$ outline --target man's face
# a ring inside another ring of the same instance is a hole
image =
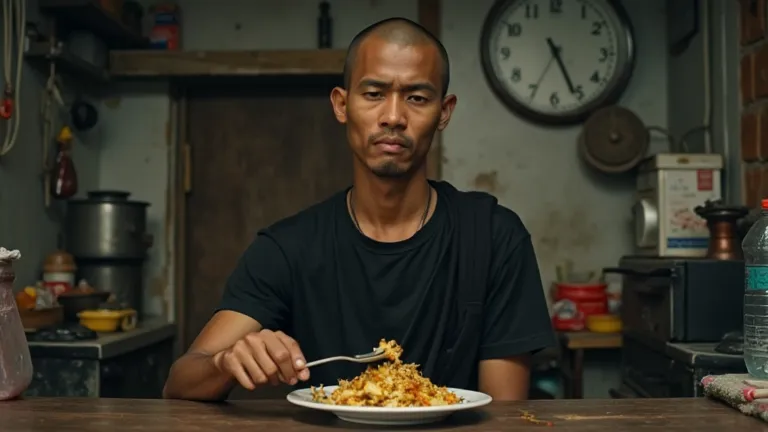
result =
[[[332,100],[337,118],[347,125],[347,137],[356,159],[380,177],[400,177],[415,171],[424,165],[435,131],[443,129],[448,123],[455,101],[453,95],[442,99],[441,92],[442,81],[441,58],[437,48],[428,44],[409,46],[388,42],[372,35],[360,44],[351,73],[348,90],[336,88],[332,94]]]

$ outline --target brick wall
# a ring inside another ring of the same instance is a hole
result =
[[[741,155],[744,166],[743,197],[747,206],[758,207],[761,198],[768,197],[768,38],[766,32],[766,0],[740,0],[740,38],[742,53],[740,68],[740,86],[742,107],[741,118]]]

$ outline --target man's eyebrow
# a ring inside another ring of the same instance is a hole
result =
[[[426,82],[415,83],[406,85],[402,87],[402,90],[409,92],[416,91],[427,91],[433,93],[437,93],[436,87],[430,83]],[[379,89],[387,89],[392,87],[392,83],[389,83],[378,80],[372,79],[364,79],[359,83],[358,87],[362,88],[365,87],[371,87]]]
[[[425,91],[433,93],[437,93],[437,88],[430,83],[426,82],[420,83],[415,83],[403,86],[403,90],[410,92],[415,91]]]
[[[378,80],[372,79],[362,79],[358,85],[358,87],[372,87],[381,89],[390,88],[392,85],[392,83],[389,83]]]

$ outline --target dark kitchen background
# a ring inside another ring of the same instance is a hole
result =
[[[631,25],[636,50],[633,71],[615,104],[623,107],[616,125],[604,117],[564,126],[542,124],[525,119],[496,96],[484,73],[480,39],[494,0],[330,0],[330,46],[318,47],[318,20],[322,13],[319,1],[223,0],[134,1],[28,0],[17,144],[0,159],[0,246],[20,250],[23,258],[15,264],[17,294],[62,283],[112,293],[137,313],[137,321],[114,333],[44,332],[46,317],[33,317],[29,339],[37,373],[28,394],[139,397],[157,397],[169,365],[201,327],[221,293],[224,279],[257,229],[326,197],[350,181],[344,134],[331,115],[328,92],[339,79],[346,45],[359,30],[380,19],[399,15],[422,23],[441,38],[451,58],[451,93],[458,95],[458,106],[431,159],[431,174],[464,189],[488,191],[519,214],[531,233],[548,296],[553,306],[565,284],[598,285],[606,314],[622,315],[625,336],[612,320],[603,331],[591,331],[583,321],[571,332],[560,326],[562,346],[537,356],[532,397],[608,397],[701,396],[697,376],[717,371],[692,359],[715,357],[723,372],[744,370],[738,347],[730,352],[715,349],[727,332],[740,330],[741,306],[722,314],[738,318],[702,334],[690,333],[700,320],[674,297],[707,281],[673,279],[662,269],[730,275],[720,283],[731,288],[739,305],[743,287],[743,266],[717,263],[699,269],[660,246],[668,240],[650,227],[640,196],[661,197],[663,186],[650,192],[640,182],[682,165],[709,173],[698,181],[713,182],[713,196],[728,205],[755,209],[768,187],[761,160],[768,158],[761,99],[768,96],[768,55],[762,44],[766,20],[765,1],[707,0],[625,0],[618,3]],[[627,167],[585,156],[581,136],[599,153],[612,127],[631,138],[618,157],[632,160]],[[643,285],[647,272],[660,269],[653,282],[672,288],[657,303],[627,293],[627,285]],[[129,244],[110,244],[112,222],[131,227]],[[73,170],[77,176],[77,190],[52,191],[59,176],[69,181]],[[706,238],[693,246],[687,257],[702,258],[707,252]],[[679,156],[653,158],[640,168],[639,158],[670,152]],[[719,293],[704,299],[733,303],[733,295]],[[654,214],[662,219],[674,210],[658,208]],[[55,88],[48,86],[54,63]],[[67,317],[52,315],[56,326]],[[668,373],[680,369],[671,385]],[[739,224],[742,233],[751,215]],[[654,332],[644,327],[654,319]],[[628,365],[627,357],[643,360]]]

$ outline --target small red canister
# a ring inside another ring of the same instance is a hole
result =
[[[586,317],[592,315],[599,315],[608,313],[608,297],[606,292],[607,284],[594,282],[596,283],[556,283],[555,302],[553,306],[553,315],[552,319],[555,329],[561,331],[579,331],[585,328]]]

